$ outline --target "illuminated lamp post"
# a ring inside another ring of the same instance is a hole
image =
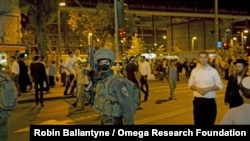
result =
[[[192,50],[190,51],[194,51],[194,41],[198,38],[195,36],[193,37],[192,38],[191,42],[192,46]]]
[[[61,8],[60,7],[62,6],[66,6],[66,3],[63,1],[59,2],[59,4],[57,14],[57,16],[58,20],[57,18],[58,30],[58,48],[59,58],[61,58],[61,26],[60,28],[61,22],[61,18],[60,14],[61,12]]]
[[[244,49],[245,42],[246,40],[246,36],[243,35],[248,33],[248,30],[245,30],[241,32],[241,41],[242,49]]]
[[[165,41],[165,46],[166,52],[168,52],[167,43],[167,36],[165,35],[164,34],[163,38]]]

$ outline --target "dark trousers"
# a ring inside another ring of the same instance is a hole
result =
[[[49,83],[50,87],[54,87],[55,85],[55,76],[53,76],[49,75]]]
[[[8,118],[10,117],[6,116],[8,117],[0,117],[0,140],[3,141],[7,141],[8,139]]]
[[[61,83],[63,83],[63,85],[66,85],[66,71],[65,73],[61,73]]]
[[[189,69],[185,69],[185,77],[188,78],[189,78],[190,74],[190,73]]]
[[[35,98],[36,104],[42,103],[40,104],[43,105],[43,100],[44,102],[43,96],[44,98],[43,93],[43,83],[45,82],[35,82]]]
[[[25,81],[19,81],[20,90],[22,93],[26,93],[27,91],[27,85]]]
[[[213,126],[215,122],[217,113],[217,108],[215,98],[201,98],[195,97],[193,101],[193,108],[194,124],[200,126]]]
[[[74,77],[74,76],[75,75],[71,74],[68,79],[68,81],[65,88],[64,93],[64,95],[67,95],[68,90],[70,89],[70,93],[72,95],[74,95],[74,90],[76,87],[76,81],[73,82],[73,84],[74,85],[70,88],[72,80],[73,81]]]
[[[145,76],[141,76],[140,80],[141,84],[140,90],[141,88],[141,90],[144,94],[144,101],[146,101],[148,97],[149,87],[148,89],[147,75]],[[145,87],[147,89],[144,89],[144,85]]]

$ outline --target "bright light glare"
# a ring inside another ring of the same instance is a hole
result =
[[[66,3],[65,2],[61,2],[60,1],[59,6],[66,6]]]

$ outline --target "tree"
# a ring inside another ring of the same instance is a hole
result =
[[[81,35],[86,38],[83,38],[83,42],[86,42],[88,33],[92,33],[94,37],[94,41],[95,39],[98,43],[98,46],[101,47],[105,47],[103,46],[110,48],[114,50],[114,36],[115,32],[114,13],[113,5],[108,4],[100,2],[98,2],[94,11],[87,10],[82,7],[83,10],[79,11],[70,11],[69,15],[68,26],[69,24],[71,30],[75,32],[77,34],[81,34]],[[125,21],[126,23],[124,28],[126,31],[126,35],[132,35],[132,32],[134,32],[136,28],[135,27],[135,20],[131,18],[131,19]],[[125,14],[128,15],[130,14]]]
[[[133,37],[132,35],[131,45],[132,44],[131,48],[127,51],[127,55],[129,56],[142,54],[141,53],[143,48],[142,43],[142,42],[141,38],[138,38],[138,34],[136,32]]]
[[[26,31],[31,31],[36,35],[32,35],[38,37],[37,42],[41,56],[46,56],[46,52],[48,48],[48,44],[46,35],[47,29],[46,31],[47,26],[55,21],[57,13],[59,0],[20,0],[19,5],[21,11],[21,15],[22,19],[20,22],[22,25],[22,30],[23,36]]]
[[[113,22],[109,22],[114,20],[114,18],[112,14],[110,14],[114,11],[106,4],[102,3],[98,3],[98,4],[95,11],[87,11],[89,10],[82,8],[84,9],[79,12],[80,11],[70,11],[69,14],[69,18],[67,22],[70,27],[70,29],[76,33],[81,35],[85,37],[87,37],[88,33],[92,33],[96,41],[97,39],[101,47],[102,46],[104,45],[106,40],[111,37],[111,36],[114,32],[114,27]],[[87,41],[87,38],[83,38],[83,40]]]

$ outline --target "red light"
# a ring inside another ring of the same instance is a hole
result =
[[[126,32],[125,30],[122,30],[118,33],[121,35],[119,36],[123,38],[124,36],[125,38]]]
[[[224,49],[228,49],[229,48],[229,44],[230,43],[227,42],[223,43],[223,47]]]

